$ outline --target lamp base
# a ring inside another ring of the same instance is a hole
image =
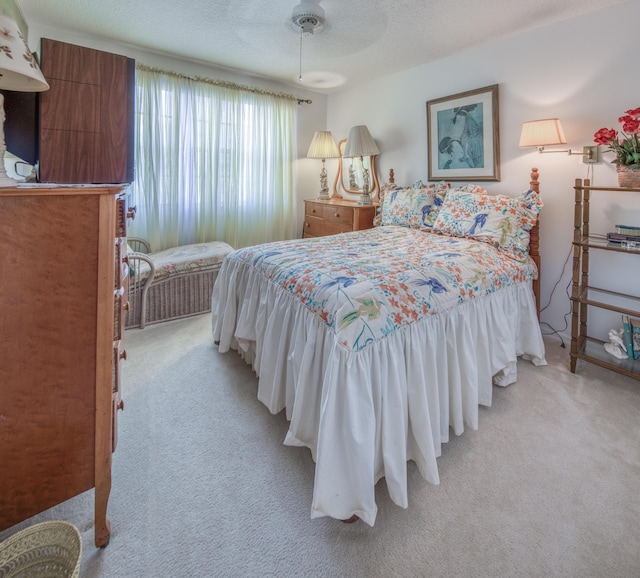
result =
[[[357,205],[358,204],[359,205],[369,206],[373,204],[372,201],[370,194],[368,192],[364,192],[360,194]]]
[[[328,192],[322,191],[318,194],[317,200],[330,200],[331,197],[329,196]]]

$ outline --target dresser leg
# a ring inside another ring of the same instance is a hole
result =
[[[94,540],[96,546],[102,548],[108,545],[110,538],[110,523],[107,517],[107,509],[111,486],[111,477],[110,471],[98,480],[95,486],[94,506],[95,522]]]

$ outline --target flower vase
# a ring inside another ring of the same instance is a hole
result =
[[[620,187],[629,188],[640,188],[640,169],[633,169],[628,167],[624,165],[617,165],[616,167],[618,175],[618,183]]]

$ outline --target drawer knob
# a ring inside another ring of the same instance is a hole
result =
[[[122,309],[125,311],[129,311],[130,309],[130,303],[128,300],[124,305],[123,303]]]
[[[127,355],[126,350],[124,350],[119,354],[119,358],[122,359],[126,360],[127,359]]]
[[[316,213],[316,209],[314,207],[311,212],[314,213]]]
[[[309,228],[310,224],[311,223],[305,222],[305,227],[308,228]]]
[[[335,215],[336,218],[339,218],[340,217],[340,213],[338,212],[336,212]]]
[[[133,207],[129,207],[126,214],[126,218],[127,218],[134,220],[135,219],[135,215],[137,211],[137,207],[135,206],[131,206]]]
[[[123,400],[120,400],[118,404],[116,406],[117,410],[118,410],[122,411],[124,408],[124,404]]]

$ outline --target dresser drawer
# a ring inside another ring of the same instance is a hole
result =
[[[321,200],[305,200],[304,237],[317,237],[367,229],[373,227],[373,217],[376,210],[375,206],[364,206],[358,205],[354,202],[341,199]]]
[[[304,234],[307,236],[315,236],[313,237],[349,232],[353,230],[351,223],[331,222],[317,217],[307,216],[305,219],[305,223]]]
[[[336,206],[330,206],[328,205],[323,207],[323,214],[325,221],[329,223],[348,224],[349,226],[348,230],[353,230],[354,209],[350,207]]]

